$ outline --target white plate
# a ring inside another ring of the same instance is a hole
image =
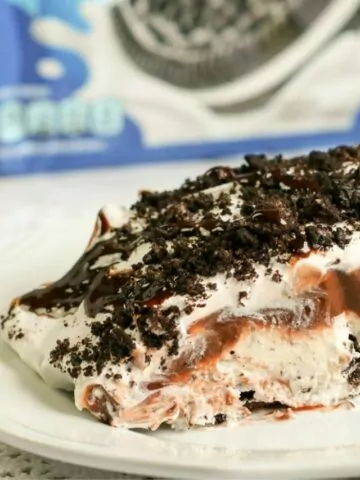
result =
[[[245,478],[289,479],[350,477],[360,475],[360,410],[301,413],[293,420],[281,422],[255,421],[234,428],[220,428],[179,433],[166,428],[156,433],[131,432],[102,425],[86,414],[76,410],[70,395],[50,389],[31,371],[26,367],[10,349],[1,343],[0,354],[0,440],[22,449],[51,458],[81,465],[123,472],[188,479]],[[0,283],[0,302],[3,306],[14,296],[46,280],[56,278],[75,260],[86,243],[92,226],[87,217],[83,220],[62,218],[58,222],[46,227],[46,233],[39,242],[39,237],[27,243],[24,249],[17,248],[16,256],[1,258]]]

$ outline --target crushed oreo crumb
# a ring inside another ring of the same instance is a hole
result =
[[[282,276],[278,270],[276,270],[273,274],[271,278],[273,282],[278,283],[280,283],[282,279]]]
[[[248,297],[248,293],[245,291],[240,291],[238,295],[238,299],[239,305],[244,305],[243,300]]]
[[[248,402],[253,400],[254,399],[255,391],[251,390],[249,391],[245,391],[240,393],[239,399],[242,401],[246,401]]]
[[[227,418],[226,414],[222,413],[221,413],[214,415],[215,425],[219,425],[226,422]]]

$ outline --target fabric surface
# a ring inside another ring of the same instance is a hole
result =
[[[0,444],[0,479],[29,479],[44,480],[48,479],[55,480],[101,479],[138,480],[148,480],[153,477],[141,477],[124,474],[108,472],[74,466],[50,460],[20,451],[4,444]]]

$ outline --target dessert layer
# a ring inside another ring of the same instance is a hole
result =
[[[357,394],[360,382],[358,337],[360,330],[360,148],[340,147],[328,152],[313,152],[308,156],[285,160],[280,157],[270,160],[263,156],[249,156],[240,168],[215,167],[193,181],[188,180],[177,190],[166,192],[141,192],[139,201],[128,210],[111,205],[101,209],[87,251],[63,278],[17,298],[2,322],[2,336],[45,381],[57,388],[74,389],[77,408],[86,408],[101,420],[117,426],[155,428],[166,422],[178,427],[240,421],[254,405],[280,403],[294,408],[332,404]]]

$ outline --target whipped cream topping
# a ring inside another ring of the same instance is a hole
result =
[[[270,161],[261,156],[248,156],[246,165],[236,169],[218,167],[170,192],[142,192],[140,200],[129,210],[109,204],[100,211],[87,250],[74,267],[59,281],[31,292],[15,300],[2,323],[2,336],[19,354],[24,361],[55,388],[74,389],[76,406],[89,410],[102,421],[129,428],[155,428],[166,422],[176,427],[240,421],[256,405],[278,403],[296,408],[331,404],[358,393],[360,382],[359,357],[357,339],[360,329],[360,172],[360,149],[340,147],[327,153],[313,152],[308,156],[285,161],[279,158]]]

